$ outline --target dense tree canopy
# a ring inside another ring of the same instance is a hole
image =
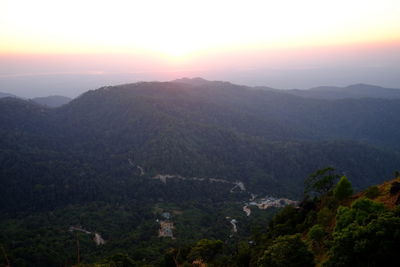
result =
[[[367,99],[350,99],[330,101],[302,98],[276,92],[248,88],[220,82],[204,82],[197,84],[182,81],[162,83],[135,83],[89,91],[61,108],[50,109],[28,101],[10,98],[0,99],[0,250],[0,265],[10,261],[12,266],[71,266],[78,263],[87,264],[170,266],[177,263],[187,265],[196,260],[217,266],[257,266],[257,262],[281,266],[287,257],[303,263],[308,262],[311,251],[316,262],[329,258],[326,264],[346,264],[354,260],[353,255],[363,255],[376,248],[379,253],[368,260],[375,263],[390,257],[367,241],[374,240],[389,251],[397,242],[395,231],[398,215],[373,202],[357,202],[352,207],[338,207],[350,203],[351,185],[343,178],[335,185],[338,178],[345,173],[356,189],[369,186],[390,176],[399,165],[399,100]],[[247,217],[242,208],[255,195],[262,197],[273,195],[301,199],[304,180],[307,176],[310,196],[297,206],[288,206],[271,219],[274,210],[261,210],[254,206],[250,207],[251,215]],[[157,237],[162,214],[167,211],[172,215],[174,239]],[[381,198],[386,192],[378,188],[367,194],[371,198]],[[99,232],[107,243],[97,246],[93,240]],[[237,233],[232,230],[231,218],[237,219]],[[175,176],[175,178],[156,179],[158,174]],[[355,250],[342,251],[349,243]],[[336,173],[331,167],[314,171],[331,165],[338,169]],[[287,252],[298,249],[299,254]],[[237,186],[240,181],[246,190]],[[278,252],[286,257],[277,257]]]
[[[275,239],[272,245],[268,247],[268,248],[260,258],[258,262],[258,266],[273,267],[296,267],[313,266],[314,264],[313,255],[308,249],[305,243],[301,239],[299,235],[295,235],[291,236],[281,236]]]

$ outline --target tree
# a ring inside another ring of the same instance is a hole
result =
[[[333,220],[334,220],[336,213],[337,212],[333,209],[329,209],[328,207],[323,207],[317,214],[317,223],[327,228],[331,225]]]
[[[366,198],[360,198],[353,202],[350,208],[341,206],[338,208],[336,218],[336,231],[349,227],[352,224],[365,225],[377,217],[381,214],[385,212],[385,208],[383,204],[371,200]]]
[[[339,207],[337,218],[337,226],[333,235],[333,239],[331,243],[331,248],[329,252],[329,259],[325,262],[323,266],[344,266],[398,266],[398,248],[400,245],[400,218],[394,213],[386,209],[382,204],[366,199],[359,199],[352,204],[351,208],[343,207]]]
[[[301,227],[303,223],[305,218],[305,214],[301,213],[300,210],[290,205],[285,207],[275,215],[269,223],[269,229],[268,233],[270,237],[276,237],[282,235],[289,235],[297,233],[301,231]]]
[[[257,266],[280,267],[295,267],[314,266],[314,262],[312,253],[308,250],[306,245],[301,239],[299,234],[295,235],[291,235],[281,236],[274,240],[272,245],[268,247],[268,248],[260,258],[259,258]]]
[[[334,195],[335,198],[340,201],[350,196],[354,193],[351,183],[347,178],[346,176],[342,176],[336,186],[333,191]]]
[[[317,224],[310,229],[307,236],[310,241],[318,243],[322,242],[322,241],[326,234],[323,227],[321,225]]]
[[[334,168],[330,167],[326,167],[326,168],[318,170],[309,176],[305,181],[305,193],[306,195],[311,194],[319,196],[325,195],[330,191],[331,191],[335,184],[336,180],[340,177],[338,174],[334,173]]]
[[[111,256],[104,261],[104,265],[105,263],[106,267],[108,263],[109,265],[107,266],[117,267],[133,267],[137,266],[133,260],[127,255],[122,253],[119,253],[112,256]]]
[[[203,240],[199,240],[196,244],[191,250],[188,256],[188,259],[192,261],[196,260],[200,260],[204,262],[210,262],[218,253],[222,251],[223,243],[221,240],[217,240],[201,239]]]
[[[315,254],[320,254],[324,245],[324,241],[327,234],[324,229],[322,225],[317,224],[315,225],[309,229],[307,236],[308,242],[310,246]]]

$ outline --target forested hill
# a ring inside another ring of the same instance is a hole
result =
[[[327,168],[311,175],[313,181],[310,186],[314,197],[306,196],[298,206],[287,206],[278,212],[265,227],[255,231],[246,239],[236,243],[210,239],[201,239],[188,248],[182,247],[171,249],[166,253],[166,262],[170,262],[171,266],[199,265],[214,266],[298,267],[311,266],[333,267],[342,266],[384,266],[393,267],[398,266],[397,251],[400,244],[400,177],[379,185],[372,186],[363,192],[353,194],[351,183],[345,176],[339,177],[331,173],[327,175]],[[129,256],[104,259],[103,263],[112,263],[123,258],[128,261]],[[231,249],[236,244],[236,250]]]
[[[180,80],[176,82],[157,83],[155,82],[130,84],[112,87],[107,87],[86,93],[59,111],[69,120],[84,121],[91,123],[103,123],[106,128],[108,124],[107,118],[112,119],[119,125],[130,125],[132,121],[141,119],[145,121],[149,115],[165,120],[172,120],[176,123],[184,123],[200,124],[253,136],[258,136],[270,140],[317,140],[340,139],[359,140],[374,144],[392,146],[398,146],[397,141],[400,135],[399,128],[400,117],[394,115],[400,111],[400,100],[366,99],[348,99],[331,101],[303,98],[292,96],[282,93],[257,90],[224,82],[209,82],[185,83]],[[93,117],[87,117],[93,113]]]
[[[296,197],[301,191],[303,178],[315,169],[330,165],[352,177],[356,187],[363,187],[379,181],[379,177],[392,173],[400,164],[398,153],[400,136],[400,100],[366,99],[351,99],[330,101],[302,98],[281,93],[255,89],[224,82],[211,82],[200,79],[185,79],[172,82],[145,82],[105,87],[87,92],[61,108],[48,109],[31,102],[13,98],[0,99],[1,188],[2,209],[24,208],[26,204],[37,208],[43,205],[63,205],[70,198],[76,201],[108,197],[119,190],[126,190],[125,184],[133,175],[128,162],[128,158],[142,168],[150,178],[158,174],[181,175],[187,177],[215,177],[232,181],[241,181],[252,192]],[[19,197],[23,199],[16,204],[14,200]],[[32,192],[32,188],[36,188],[37,194]]]
[[[400,99],[400,89],[388,88],[366,84],[356,84],[345,87],[323,86],[313,88],[306,90],[300,90],[296,89],[290,90],[286,90],[287,93],[299,96],[314,98],[323,99],[329,99],[362,98],[371,98],[394,99]]]
[[[327,166],[335,166],[337,173],[348,176],[356,190],[381,182],[400,167],[399,145],[400,135],[400,100],[368,99],[323,100],[294,96],[286,93],[235,85],[227,82],[212,82],[201,79],[182,79],[174,82],[146,82],[104,87],[86,93],[59,108],[49,108],[30,101],[10,97],[0,98],[0,243],[5,252],[0,257],[0,265],[10,260],[12,266],[70,266],[80,261],[76,257],[76,244],[79,239],[83,263],[91,263],[120,252],[128,253],[140,265],[151,264],[159,267],[168,248],[188,245],[203,238],[224,239],[230,242],[238,238],[246,238],[253,230],[266,225],[272,211],[247,208],[249,201],[263,201],[270,196],[299,200],[302,196],[304,179],[311,173]],[[160,221],[165,210],[172,214],[177,229],[168,229],[177,239],[158,237]],[[90,239],[101,240],[96,233],[106,240],[106,244],[98,245]],[[232,225],[239,228],[237,235],[232,235]]]

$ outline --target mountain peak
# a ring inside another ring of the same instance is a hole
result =
[[[200,83],[211,82],[203,78],[199,77],[187,78],[189,77],[185,77],[178,79],[172,81],[175,82],[194,83],[192,82]]]
[[[215,86],[216,85],[230,85],[239,86],[226,81],[213,81],[207,80],[203,78],[199,77],[189,78],[185,77],[183,78],[177,79],[172,81],[172,82],[179,83],[187,84],[195,86],[200,86],[211,85]]]

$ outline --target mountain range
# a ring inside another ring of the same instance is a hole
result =
[[[299,96],[315,98],[322,99],[333,99],[356,98],[372,98],[395,99],[400,99],[400,90],[391,88],[383,88],[383,87],[365,84],[355,84],[345,87],[323,86],[313,88],[306,90],[300,90],[296,89],[290,90],[285,90],[287,93]]]
[[[326,99],[294,95],[286,91],[242,86],[226,82],[184,78],[168,82],[143,82],[104,87],[89,91],[63,105],[56,108],[15,97],[0,98],[0,244],[4,244],[5,257],[1,254],[0,262],[6,262],[9,256],[13,266],[70,266],[79,261],[93,263],[107,256],[125,252],[141,265],[162,266],[165,253],[172,247],[185,246],[203,238],[224,239],[228,245],[240,238],[244,240],[252,233],[266,226],[275,210],[242,209],[244,205],[272,199],[278,203],[281,197],[299,200],[303,197],[304,181],[311,173],[328,166],[334,167],[339,175],[347,175],[356,190],[387,180],[400,167],[400,117],[400,98],[358,97],[335,99]],[[171,239],[157,236],[160,226],[170,228],[162,230],[177,238]],[[77,243],[81,249],[81,258],[76,259]],[[163,216],[172,217],[166,224]]]
[[[14,98],[0,98],[0,111],[1,187],[2,209],[12,207],[25,209],[27,203],[33,208],[41,208],[44,202],[53,205],[64,205],[73,194],[78,196],[73,199],[107,197],[109,190],[126,190],[123,185],[133,176],[127,160],[134,160],[134,165],[140,166],[149,178],[161,174],[216,178],[243,182],[248,189],[254,193],[298,197],[301,192],[304,177],[316,169],[331,165],[351,177],[355,186],[361,188],[380,181],[378,177],[386,177],[400,166],[399,150],[400,126],[400,100],[371,98],[330,100],[300,97],[281,92],[245,87],[226,82],[208,81],[198,78],[164,82],[144,82],[105,87],[89,91],[60,108],[50,109],[30,101]],[[35,187],[41,188],[41,200],[31,189]],[[88,195],[81,190],[93,192]]]
[[[66,104],[72,100],[71,98],[63,96],[53,95],[52,96],[40,97],[31,98],[30,100],[38,104],[49,107],[59,107]],[[0,98],[10,97],[17,98],[17,96],[11,94],[5,93],[0,92]]]

